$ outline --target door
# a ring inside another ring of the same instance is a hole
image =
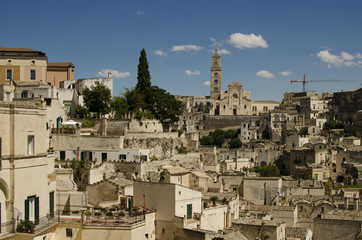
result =
[[[187,204],[187,219],[191,219],[192,217],[192,204]]]
[[[54,218],[54,192],[50,192],[49,195],[49,211],[50,213],[49,212],[50,219]]]

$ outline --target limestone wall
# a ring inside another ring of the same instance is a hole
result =
[[[106,201],[117,200],[118,198],[118,188],[116,184],[106,181],[102,181],[104,182],[100,182],[93,185],[89,185],[85,188],[88,193],[88,202],[93,205],[97,205],[99,202]]]
[[[123,148],[140,149],[150,149],[150,158],[155,157],[160,160],[174,156],[177,152],[176,147],[187,146],[187,140],[184,138],[179,138],[177,133],[155,133],[151,134],[138,134],[126,135],[123,144]]]
[[[129,132],[133,132],[150,133],[163,132],[163,128],[161,123],[157,120],[144,120],[140,121],[136,120],[131,120],[129,123]]]
[[[110,162],[105,162],[97,167],[96,167],[89,170],[89,184],[93,184],[101,181],[105,179],[109,179],[111,177],[116,173],[114,165],[116,163]]]

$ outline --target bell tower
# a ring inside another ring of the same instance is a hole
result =
[[[216,46],[214,53],[214,54],[212,57],[211,77],[211,85],[210,83],[211,89],[211,95],[210,95],[212,99],[216,100],[220,99],[221,87],[221,70],[222,72],[220,65],[220,57],[217,50],[217,48]]]

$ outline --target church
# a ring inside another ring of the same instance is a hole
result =
[[[250,91],[243,91],[243,85],[238,82],[233,82],[228,85],[228,90],[222,91],[221,87],[222,79],[222,71],[220,63],[221,59],[218,52],[216,48],[212,57],[211,78],[211,92],[210,97],[214,102],[212,111],[209,113],[212,115],[251,115],[251,106]]]
[[[221,58],[216,48],[212,57],[210,85],[210,96],[176,96],[179,100],[183,101],[184,105],[183,113],[180,117],[178,126],[185,130],[185,132],[193,132],[203,130],[209,130],[215,128],[235,127],[240,125],[241,122],[249,121],[252,117],[278,108],[280,103],[273,101],[253,101],[251,100],[249,91],[244,91],[242,84],[236,81],[229,84],[227,90],[223,91],[221,87],[222,85],[222,77]]]

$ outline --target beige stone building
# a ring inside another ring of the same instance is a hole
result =
[[[44,102],[39,102],[35,104],[18,102],[8,103],[0,102],[0,158],[1,162],[0,177],[0,199],[1,221],[1,233],[14,231],[13,227],[22,219],[34,222],[36,224],[41,224],[43,218],[54,218],[56,198],[55,189],[56,183],[54,169],[54,158],[53,153],[48,153],[49,136],[46,127],[46,111]]]
[[[9,84],[10,80],[19,81],[40,81],[46,83],[47,67],[47,58],[46,54],[41,51],[23,48],[16,48],[0,47],[0,84]]]

